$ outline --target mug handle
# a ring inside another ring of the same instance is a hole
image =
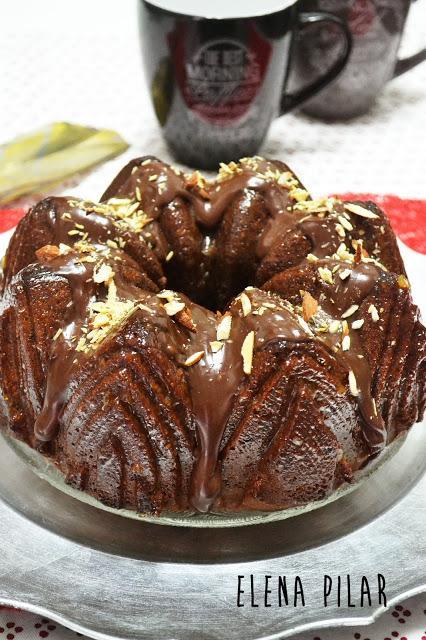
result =
[[[396,64],[393,77],[395,78],[403,74],[426,60],[426,48],[413,55],[403,59],[398,60]]]
[[[307,86],[293,93],[283,93],[281,103],[280,114],[282,115],[300,105],[324,88],[333,80],[337,77],[344,68],[349,58],[352,48],[352,35],[345,21],[334,15],[324,12],[300,12],[297,19],[298,23],[297,27],[303,29],[314,24],[327,23],[332,23],[337,25],[340,29],[344,37],[344,47],[337,61],[322,75]]]

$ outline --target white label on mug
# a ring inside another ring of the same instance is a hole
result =
[[[211,19],[227,19],[256,17],[271,14],[287,8],[295,4],[297,0],[217,0],[201,2],[198,0],[147,0],[147,3],[168,11],[175,13]]]

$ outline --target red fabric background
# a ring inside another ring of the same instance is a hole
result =
[[[387,214],[398,237],[408,246],[419,253],[426,254],[426,200],[402,199],[393,195],[379,195],[363,193],[362,194],[346,193],[344,194],[339,194],[339,198],[354,200],[371,200],[377,203]],[[8,209],[0,210],[0,233],[7,231],[13,228],[24,214],[25,210],[21,208],[17,209]]]

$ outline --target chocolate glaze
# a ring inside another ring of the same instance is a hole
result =
[[[117,300],[133,303],[132,313],[139,313],[149,328],[146,340],[158,344],[186,370],[198,435],[198,444],[191,486],[191,503],[198,511],[207,512],[220,492],[219,450],[224,430],[239,389],[246,379],[241,352],[243,342],[250,330],[255,333],[254,354],[277,341],[295,344],[318,341],[349,371],[354,371],[359,390],[357,400],[365,427],[364,436],[373,453],[379,450],[386,442],[383,421],[376,411],[371,394],[371,371],[356,330],[350,329],[350,350],[342,352],[339,334],[313,332],[299,321],[302,313],[277,296],[251,287],[245,291],[253,309],[245,316],[239,297],[232,302],[226,312],[233,317],[230,337],[216,353],[212,349],[220,317],[192,302],[182,294],[176,294],[191,315],[197,330],[191,332],[179,322],[179,316],[168,316],[164,306],[165,300],[130,283],[123,275],[125,265],[134,268],[134,262],[122,249],[108,247],[106,242],[117,236],[117,227],[107,214],[97,213],[84,203],[78,206],[62,198],[50,218],[54,232],[52,244],[70,244],[70,232],[76,224],[84,226],[85,239],[94,246],[98,267],[100,261],[113,269]],[[299,229],[312,243],[312,251],[320,260],[319,265],[344,270],[348,265],[328,257],[335,252],[341,241],[335,229],[336,220],[293,212],[289,189],[279,185],[276,180],[258,175],[270,170],[288,171],[287,167],[260,160],[257,171],[246,167],[218,184],[208,184],[197,190],[183,175],[154,158],[144,158],[127,165],[104,195],[102,199],[133,197],[140,192],[141,209],[154,221],[161,215],[162,208],[179,196],[190,203],[197,222],[210,233],[217,227],[227,207],[236,195],[245,189],[261,192],[270,216],[270,223],[259,242],[258,255],[262,256],[291,228]],[[48,441],[55,436],[73,376],[93,354],[93,350],[77,351],[76,346],[90,322],[89,317],[90,303],[105,300],[108,294],[104,283],[96,284],[93,279],[95,262],[84,262],[85,255],[74,250],[47,263],[49,268],[67,279],[73,300],[62,327],[62,332],[53,345],[43,408],[35,424],[35,434],[39,440]],[[353,267],[349,278],[342,280],[336,276],[320,305],[329,322],[338,319],[350,305],[360,305],[373,288],[380,271],[375,265],[362,263]],[[197,363],[186,367],[185,360],[200,350],[204,354]],[[358,318],[356,313],[349,323]]]
[[[212,229],[219,223],[226,209],[235,197],[246,188],[260,192],[264,197],[266,206],[273,217],[285,212],[290,203],[289,190],[278,184],[273,178],[260,176],[268,171],[290,172],[287,166],[280,163],[274,163],[259,158],[257,169],[246,167],[218,184],[206,184],[202,195],[193,188],[184,174],[151,156],[147,156],[127,165],[102,196],[102,202],[112,197],[133,197],[137,187],[141,190],[141,206],[154,219],[158,218],[162,208],[178,197],[182,197],[191,203],[196,220],[207,229]],[[298,182],[297,178],[292,174],[294,180]]]

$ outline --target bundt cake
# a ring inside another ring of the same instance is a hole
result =
[[[426,343],[394,234],[384,213],[371,202],[343,202],[333,198],[314,200],[286,164],[255,157],[221,166],[216,180],[208,181],[199,173],[186,174],[150,156],[132,161],[120,172],[97,203],[70,197],[49,197],[32,208],[17,226],[5,257],[0,301],[1,430],[33,447],[54,462],[70,484],[112,507],[154,514],[188,511],[230,512],[284,509],[326,497],[424,415]]]

